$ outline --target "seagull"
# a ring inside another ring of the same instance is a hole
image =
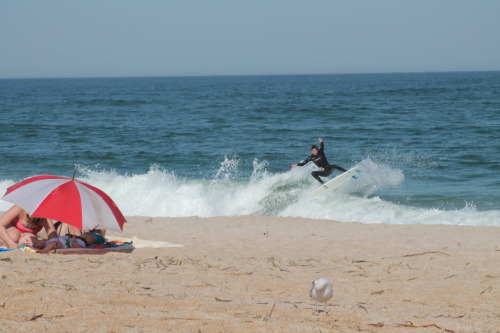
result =
[[[333,296],[333,290],[332,285],[330,279],[322,277],[312,282],[312,285],[309,296],[314,300],[325,304],[325,314],[326,312],[326,302],[330,300]]]

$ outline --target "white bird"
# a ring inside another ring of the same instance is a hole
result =
[[[309,296],[314,300],[325,304],[325,313],[326,311],[326,302],[330,300],[333,296],[333,290],[331,280],[325,277],[322,277],[312,282],[312,285]]]

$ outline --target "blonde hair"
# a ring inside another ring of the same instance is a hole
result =
[[[37,227],[41,224],[43,219],[39,217],[33,217],[28,213],[26,211],[26,218],[28,225],[33,226],[37,226]]]

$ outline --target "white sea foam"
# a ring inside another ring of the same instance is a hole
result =
[[[174,173],[153,165],[146,174],[119,174],[113,171],[80,167],[78,173],[83,177],[76,177],[101,189],[110,195],[125,215],[180,217],[193,216],[209,217],[216,216],[259,215],[286,216],[336,220],[346,222],[404,224],[500,225],[500,210],[477,211],[473,204],[469,203],[459,210],[445,210],[434,208],[424,209],[387,201],[380,198],[377,193],[385,189],[401,186],[405,178],[402,171],[367,159],[359,163],[363,169],[362,177],[327,195],[318,197],[308,197],[307,193],[317,186],[316,181],[310,176],[311,166],[296,168],[286,172],[273,174],[267,171],[267,162],[254,161],[252,174],[244,180],[238,174],[238,159],[226,157],[212,179],[194,180],[179,178]],[[11,180],[1,180],[0,185],[0,192],[4,193],[7,188],[15,183]],[[4,211],[12,205],[0,200],[0,210]]]

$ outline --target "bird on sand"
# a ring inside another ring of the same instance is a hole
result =
[[[321,303],[325,303],[325,314],[326,312],[326,302],[330,300],[333,296],[333,290],[331,280],[325,277],[321,277],[312,282],[312,286],[309,294],[312,299]]]

